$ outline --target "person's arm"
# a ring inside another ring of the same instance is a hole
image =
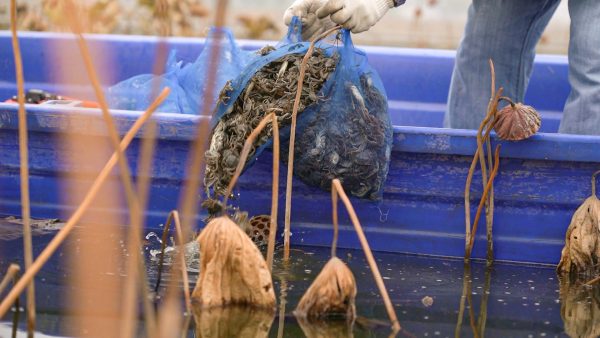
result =
[[[350,30],[354,33],[358,33],[366,31],[378,22],[385,14],[390,9],[404,4],[405,0],[330,0],[320,8],[316,12],[318,20],[328,17],[335,23],[341,25],[345,28]]]
[[[289,25],[293,16],[298,16],[302,22],[302,35],[303,39],[307,40],[332,27],[338,24],[350,30],[354,33],[362,32],[367,30],[380,20],[389,9],[404,4],[406,0],[297,0],[284,12],[284,21],[286,25]]]

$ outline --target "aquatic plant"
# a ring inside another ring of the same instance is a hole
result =
[[[575,212],[568,227],[565,237],[565,245],[561,253],[561,258],[557,267],[557,272],[564,274],[571,274],[583,271],[597,264],[600,259],[600,201],[596,195],[596,177],[600,172],[599,170],[592,174],[591,189],[592,193]]]
[[[273,172],[272,213],[270,219],[270,236],[268,246],[266,263],[257,247],[243,230],[226,215],[214,218],[207,224],[198,237],[200,249],[200,275],[192,295],[202,306],[207,308],[232,304],[253,306],[261,308],[275,308],[275,298],[271,275],[276,228],[279,166],[279,158],[276,154],[273,158]],[[272,125],[274,145],[278,155],[279,145],[279,131],[277,117],[274,111],[265,116],[245,141],[235,172],[228,186],[222,205],[227,206],[228,199],[242,171],[257,138],[270,121]]]
[[[338,196],[343,202],[349,215],[378,288],[382,298],[391,323],[392,330],[394,335],[402,329],[396,315],[382,278],[359,220],[353,207],[341,184],[340,180],[334,179],[331,186],[332,200],[332,214],[334,234],[332,244],[331,253],[332,257],[303,296],[294,312],[297,317],[311,319],[322,319],[331,315],[340,315],[348,321],[353,322],[355,318],[355,308],[354,301],[356,294],[356,288],[354,278],[350,270],[336,255],[338,227],[338,214],[337,210]]]
[[[496,146],[494,158],[492,155],[490,134],[492,130],[496,131],[498,137],[503,140],[516,141],[523,140],[530,137],[538,131],[541,124],[541,120],[538,113],[533,107],[514,102],[506,96],[502,96],[503,88],[496,88],[495,79],[495,73],[493,61],[489,60],[491,76],[491,93],[486,114],[477,131],[477,148],[472,160],[467,176],[464,193],[465,201],[465,260],[468,261],[471,257],[473,247],[480,216],[483,208],[485,206],[487,246],[487,265],[493,264],[493,232],[494,196],[493,182],[498,172],[500,144]],[[470,190],[477,163],[480,163],[483,191],[474,221],[471,225]],[[498,111],[498,106],[501,100],[508,101],[509,105]]]
[[[517,141],[523,140],[530,137],[539,130],[541,123],[541,119],[539,114],[533,107],[519,103],[515,103],[507,97],[502,97],[499,99],[507,100],[509,104],[497,112],[496,120],[494,124],[494,129],[499,138],[504,140]]]
[[[228,216],[221,216],[210,221],[202,231],[197,239],[200,247],[200,275],[191,298],[206,308],[233,304],[253,306],[263,308],[273,308],[275,304],[275,296],[270,272],[259,250],[246,234]]]

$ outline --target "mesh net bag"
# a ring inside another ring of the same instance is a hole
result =
[[[353,46],[349,32],[344,30],[330,40],[318,42],[312,55],[308,61],[298,112],[294,170],[294,175],[308,184],[329,190],[332,178],[339,178],[343,183],[345,189],[355,196],[374,199],[379,199],[388,170],[392,139],[392,129],[387,109],[386,95],[379,76],[369,65],[365,54]],[[267,113],[276,112],[281,130],[281,137],[284,142],[289,139],[289,129],[301,62],[311,44],[300,40],[300,20],[294,19],[285,38],[274,47],[267,46],[259,51],[237,78],[226,84],[221,92],[211,124],[212,132],[209,148],[206,153],[206,168],[205,185],[209,198],[216,198],[224,193],[237,165],[245,139]],[[271,140],[272,128],[267,127],[259,137],[246,164],[246,170]],[[286,144],[282,148],[282,157],[287,158],[287,148]]]

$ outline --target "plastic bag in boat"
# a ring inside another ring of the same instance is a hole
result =
[[[147,74],[138,75],[123,81],[109,88],[108,95],[110,107],[115,109],[138,110],[145,110],[154,98],[150,96],[154,89],[157,93],[165,87],[169,87],[171,92],[167,99],[159,106],[158,111],[165,112],[191,114],[197,114],[202,111],[203,97],[206,88],[209,63],[213,49],[217,48],[216,60],[218,66],[214,80],[215,93],[212,102],[216,100],[219,88],[223,87],[227,81],[236,78],[250,60],[251,53],[241,50],[236,44],[230,30],[223,28],[212,28],[205,43],[205,47],[194,62],[185,64],[181,61],[176,61],[176,51],[171,51],[167,62],[165,74],[158,76]],[[158,90],[156,90],[155,81],[158,81]]]
[[[176,113],[180,112],[191,113],[191,109],[185,92],[179,84],[178,75],[181,70],[181,62],[176,62],[176,51],[171,51],[169,55],[165,69],[165,74],[158,76],[151,74],[143,74],[132,77],[116,84],[108,89],[107,95],[109,107],[114,109],[133,110],[146,110],[153,100],[152,94],[154,90],[156,95],[165,87],[169,87],[171,91],[169,95],[158,108],[157,111]]]

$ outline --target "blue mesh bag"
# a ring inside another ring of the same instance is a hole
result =
[[[175,113],[192,114],[197,114],[202,111],[202,96],[205,90],[207,79],[207,71],[213,48],[218,47],[217,61],[218,65],[215,81],[215,88],[222,88],[227,81],[237,77],[252,57],[251,53],[241,50],[236,44],[230,30],[221,27],[221,35],[217,35],[217,28],[212,28],[206,40],[205,47],[195,61],[187,64],[176,60],[176,50],[171,51],[165,68],[165,74],[158,76],[151,74],[141,74],[125,80],[109,88],[108,93],[109,106],[115,109],[138,110],[145,110],[153,100],[152,92],[155,88],[155,80],[159,83],[158,92],[167,86],[171,89],[171,93],[163,103],[158,107],[158,111]]]
[[[320,41],[309,59],[298,112],[294,170],[294,174],[304,182],[329,190],[332,178],[340,178],[346,190],[359,197],[379,199],[387,173],[391,148],[392,130],[387,110],[387,100],[379,77],[369,65],[365,54],[353,47],[349,32],[344,31],[333,41]],[[289,129],[301,61],[311,44],[301,40],[300,22],[295,18],[290,26],[287,36],[274,47],[266,47],[260,50],[238,77],[227,83],[221,92],[211,123],[212,131],[210,146],[206,153],[206,166],[205,186],[209,197],[216,197],[223,194],[236,168],[245,139],[268,112],[275,112],[278,117],[283,143],[289,138]],[[270,145],[272,131],[269,125],[259,136],[246,164],[246,170],[266,146]],[[282,157],[287,159],[287,144],[282,149]]]
[[[338,48],[339,62],[336,69],[326,84],[325,96],[316,104],[308,108],[298,120],[295,149],[294,174],[307,184],[320,187],[326,190],[330,190],[332,178],[339,178],[345,190],[357,197],[373,199],[380,199],[388,171],[392,144],[393,131],[388,111],[387,97],[379,75],[369,64],[365,53],[353,46],[349,30],[343,30],[341,34],[342,46]]]

